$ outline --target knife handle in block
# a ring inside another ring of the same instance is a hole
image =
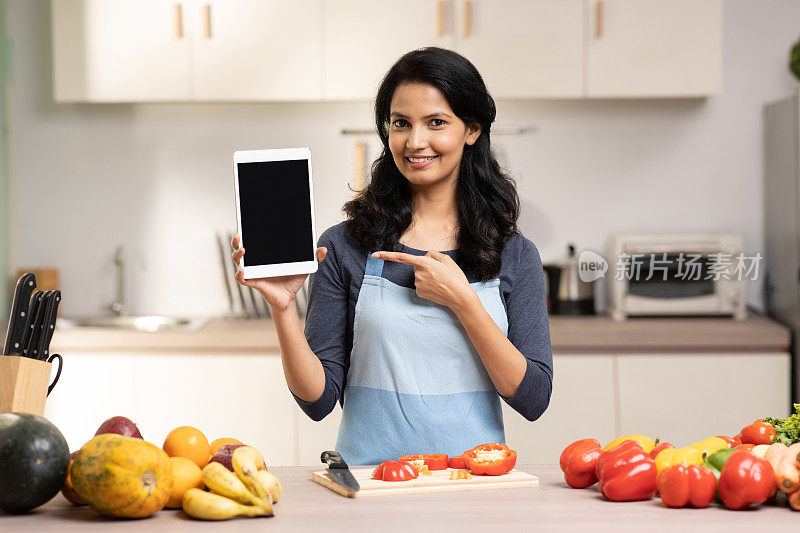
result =
[[[321,455],[321,462],[326,463],[329,468],[344,469],[348,468],[347,464],[339,453],[335,451],[324,451]]]

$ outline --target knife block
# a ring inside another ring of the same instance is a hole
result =
[[[51,363],[21,356],[0,356],[0,413],[13,412],[26,413],[43,416],[50,381]]]

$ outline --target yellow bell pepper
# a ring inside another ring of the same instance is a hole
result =
[[[656,456],[655,461],[658,474],[665,468],[685,462],[688,465],[700,465],[704,460],[704,455],[710,455],[719,450],[728,448],[727,442],[720,438],[716,437],[710,437],[694,444],[680,449],[670,448],[664,449]]]
[[[619,437],[613,440],[606,445],[602,450],[605,452],[628,440],[632,440],[638,442],[646,453],[650,453],[655,446],[655,442],[649,437],[642,435],[627,435],[629,436]]]

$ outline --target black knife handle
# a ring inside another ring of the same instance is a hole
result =
[[[347,464],[339,453],[335,451],[323,451],[321,455],[321,462],[326,463],[329,468],[340,469],[347,469],[348,465]]]
[[[59,304],[61,300],[61,294],[60,290],[53,290],[51,294],[45,300],[45,309],[43,319],[41,336],[39,341],[37,359],[47,361],[49,354],[49,346],[54,332]]]
[[[7,355],[18,352],[21,353],[24,347],[23,340],[26,333],[26,329],[28,320],[28,314],[31,296],[36,287],[36,279],[34,273],[25,273],[18,280],[15,288],[4,347],[2,354]]]
[[[13,355],[18,355],[27,356],[27,353],[30,347],[30,341],[33,334],[34,323],[44,294],[44,291],[39,290],[34,292],[30,299],[28,311],[25,324],[25,330],[20,349],[13,353]]]
[[[38,303],[31,327],[31,333],[26,352],[24,355],[31,358],[38,359],[39,357],[39,347],[43,329],[44,316],[48,300],[53,291],[49,290],[43,293],[38,299]]]

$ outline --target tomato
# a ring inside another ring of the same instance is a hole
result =
[[[467,469],[467,464],[463,454],[462,455],[451,457],[449,459],[448,467],[454,469]]]
[[[391,461],[387,460],[382,462],[372,473],[372,478],[384,481],[404,481],[417,478],[419,474],[415,468],[409,463],[405,461]]]
[[[748,451],[752,451],[755,446],[754,444],[741,444],[739,445],[734,447],[734,449]]]
[[[423,460],[425,465],[428,466],[429,471],[448,469],[448,456],[445,454],[414,454],[412,455],[406,455],[399,457],[398,461],[414,461]]]
[[[771,444],[772,440],[776,435],[776,431],[773,425],[762,421],[757,421],[743,428],[741,432],[741,440],[743,444],[752,444],[756,445],[767,444]]]
[[[514,450],[510,450],[505,444],[495,443],[480,445],[468,451],[463,454],[469,469],[473,474],[480,475],[501,475],[508,472],[514,468],[517,458],[517,454]]]

